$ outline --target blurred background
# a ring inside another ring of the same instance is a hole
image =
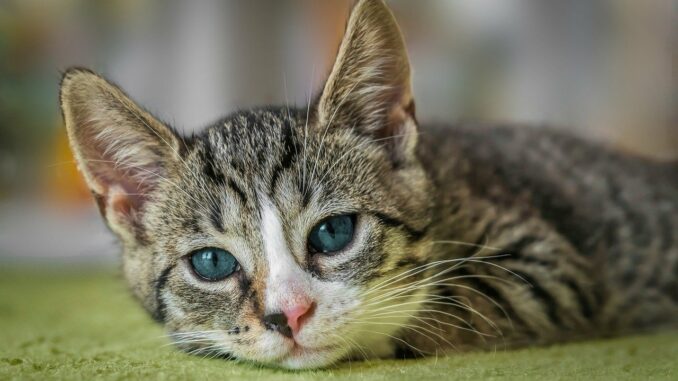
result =
[[[117,250],[113,236],[107,231],[73,165],[58,107],[58,85],[63,69],[73,65],[90,67],[123,87],[136,101],[184,132],[195,131],[233,110],[265,104],[305,103],[323,82],[342,34],[349,7],[348,1],[278,0],[219,1],[215,0],[170,1],[164,0],[0,0],[0,264],[20,262],[39,265],[116,262]],[[676,103],[677,14],[678,2],[671,0],[579,0],[557,1],[531,0],[393,0],[389,2],[404,32],[413,65],[418,118],[421,122],[479,120],[554,126],[640,154],[666,160],[678,157],[678,119]]]

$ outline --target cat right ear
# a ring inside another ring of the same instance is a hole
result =
[[[324,128],[335,126],[346,128],[353,128],[381,143],[397,165],[409,162],[414,155],[417,139],[417,126],[411,84],[409,61],[403,37],[391,12],[382,0],[358,0],[353,7],[334,64],[318,102],[318,124]]]
[[[79,167],[99,206],[101,212],[114,232],[131,238],[138,237],[143,206],[162,181],[167,177],[169,168],[178,158],[181,141],[173,131],[137,105],[117,87],[90,71],[83,69],[69,69],[61,81],[60,97],[62,111],[71,147]]]

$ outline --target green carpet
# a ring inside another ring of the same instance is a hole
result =
[[[170,380],[207,379],[236,380],[389,380],[497,380],[501,379],[566,380],[678,380],[678,332],[513,351],[461,354],[444,358],[403,361],[380,361],[347,363],[327,370],[293,372],[219,360],[202,359],[176,352],[167,342],[160,327],[150,321],[129,295],[122,280],[111,271],[89,270],[20,271],[0,270],[0,380],[47,379],[84,380],[166,379]]]

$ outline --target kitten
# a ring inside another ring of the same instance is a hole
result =
[[[415,117],[406,49],[392,14],[381,1],[363,0],[354,5],[335,63],[323,89],[309,110],[271,107],[234,113],[194,136],[183,137],[138,106],[115,86],[88,70],[70,69],[63,77],[60,102],[74,154],[107,224],[122,242],[124,274],[135,295],[182,349],[293,368],[323,367],[345,358],[417,356],[459,349],[540,343],[610,334],[675,322],[678,315],[678,192],[678,166],[635,158],[559,133],[538,129],[475,125],[419,127]]]

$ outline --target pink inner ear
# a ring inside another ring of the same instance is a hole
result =
[[[128,194],[123,190],[118,187],[114,187],[109,189],[107,199],[108,197],[108,203],[114,212],[122,214],[129,215],[131,211],[131,204],[128,198]]]
[[[123,163],[115,164],[115,156],[110,153],[104,154],[106,151],[102,144],[93,144],[88,152],[89,156],[97,159],[90,159],[87,163],[88,168],[103,192],[102,196],[105,207],[125,216],[132,216],[133,212],[139,211],[148,197],[147,193],[151,191],[159,178],[157,174],[162,168],[160,163],[132,165]]]
[[[107,201],[110,208],[117,213],[128,216],[130,216],[134,210],[138,210],[141,206],[143,200],[141,196],[133,193],[133,190],[129,190],[117,185],[114,185],[107,190]]]
[[[153,175],[145,172],[147,168],[126,170],[109,166],[96,168],[99,172],[98,180],[104,186],[104,198],[108,208],[119,214],[130,217],[136,212],[140,211],[144,203],[149,197],[148,192],[152,192],[155,184],[157,184],[157,178]],[[147,170],[155,172],[161,168],[157,165],[149,165],[152,169]],[[104,170],[105,174],[100,171]]]

